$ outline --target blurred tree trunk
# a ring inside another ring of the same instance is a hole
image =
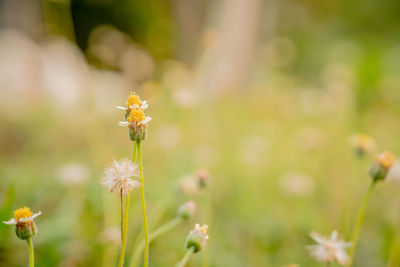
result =
[[[258,35],[262,11],[262,0],[230,0],[224,2],[217,22],[219,30],[215,29],[208,29],[203,36],[203,46],[204,50],[199,61],[196,72],[196,87],[202,90],[211,91],[220,94],[225,91],[241,87],[248,76],[254,54],[254,50]]]

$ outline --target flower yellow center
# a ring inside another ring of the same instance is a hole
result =
[[[131,122],[135,122],[137,123],[144,120],[146,118],[144,113],[143,110],[139,109],[132,109],[128,118],[128,121]]]
[[[376,159],[383,167],[388,168],[389,168],[394,164],[395,160],[395,156],[390,152],[385,151],[377,156]]]
[[[137,105],[140,107],[141,107],[142,103],[139,96],[134,93],[131,92],[131,93],[128,98],[127,105],[128,109],[131,106],[136,104]]]
[[[358,145],[362,148],[366,148],[370,147],[373,142],[372,138],[369,136],[365,134],[360,134],[358,137]]]
[[[22,207],[24,208],[20,208],[14,211],[14,219],[17,221],[22,218],[31,217],[32,215],[32,213],[28,207]]]

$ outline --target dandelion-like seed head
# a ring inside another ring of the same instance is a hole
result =
[[[329,238],[320,235],[317,231],[312,231],[310,234],[311,238],[319,244],[314,245],[306,246],[310,253],[310,256],[313,257],[319,261],[324,262],[331,262],[336,261],[342,265],[347,265],[351,260],[346,250],[351,247],[351,243],[343,241],[338,239],[338,232],[334,230]]]
[[[105,176],[101,180],[101,184],[111,192],[122,193],[123,195],[127,195],[131,192],[133,188],[142,186],[139,182],[132,178],[139,176],[139,170],[137,165],[132,163],[129,159],[124,159],[120,161],[114,161],[112,165],[106,168],[104,172]]]
[[[208,238],[209,238],[208,233],[208,225],[204,224],[205,225],[200,226],[200,224],[196,224],[194,229],[191,231],[187,237],[185,244],[186,248],[188,249],[193,247],[194,249],[194,253],[196,253],[202,250],[206,245]]]

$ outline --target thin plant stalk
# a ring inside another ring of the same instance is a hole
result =
[[[148,267],[149,255],[149,234],[147,218],[145,202],[144,187],[143,169],[142,156],[141,147],[141,143],[140,141],[135,143],[137,143],[137,149],[139,165],[140,175],[140,181],[141,185],[140,189],[141,193],[141,203],[143,220],[144,234],[144,267]]]
[[[351,240],[352,246],[350,249],[350,257],[351,261],[349,265],[351,266],[353,261],[355,249],[356,247],[360,232],[362,226],[366,208],[368,201],[369,200],[374,187],[377,181],[373,180],[369,186],[363,198],[357,217],[356,224],[355,224]]]
[[[128,214],[129,210],[130,194],[127,195],[125,199],[125,206],[124,203],[124,197],[121,189],[121,236],[122,240],[120,257],[119,262],[119,267],[122,267],[124,263],[125,252],[126,248],[127,236]],[[136,161],[137,147],[135,143],[134,145],[134,149],[132,158],[132,162],[135,163]]]
[[[149,243],[151,243],[154,239],[163,234],[167,232],[181,223],[183,219],[180,217],[176,217],[165,224],[161,226],[152,232],[149,236]],[[142,241],[135,251],[132,257],[131,263],[130,263],[129,267],[136,267],[138,264],[139,258],[143,250],[145,243],[143,239]]]
[[[193,253],[194,252],[194,248],[193,246],[189,248],[186,253],[182,260],[177,264],[177,267],[184,267],[187,263],[188,262],[190,257]]]
[[[28,238],[27,241],[28,248],[29,254],[29,267],[34,267],[34,250],[33,245],[32,238]]]

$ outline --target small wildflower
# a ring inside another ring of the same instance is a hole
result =
[[[104,170],[105,176],[101,180],[101,184],[111,192],[120,193],[122,190],[123,195],[127,195],[131,192],[134,187],[140,187],[141,184],[131,178],[139,176],[139,171],[138,166],[134,164],[128,159],[124,159],[120,161],[114,160],[113,164]]]
[[[366,134],[356,134],[351,137],[350,142],[353,148],[357,155],[361,157],[362,156],[371,152],[376,148],[376,144],[373,138],[370,136]]]
[[[306,174],[299,173],[295,172],[291,173],[288,173],[283,176],[279,181],[279,185],[282,191],[286,194],[294,196],[306,196],[311,195],[314,191],[315,187],[314,182],[312,178]]]
[[[121,240],[121,231],[119,228],[115,227],[108,227],[101,232],[99,236],[101,241],[105,242],[109,242],[111,243],[118,244]]]
[[[336,260],[339,264],[344,265],[350,263],[350,258],[346,251],[347,248],[351,247],[351,242],[346,242],[342,240],[338,240],[338,232],[334,230],[329,238],[324,237],[315,231],[312,231],[310,234],[311,238],[317,242],[317,245],[311,245],[306,247],[310,252],[310,256],[315,258],[321,262],[332,262]]]
[[[387,175],[387,178],[385,179],[395,182],[399,182],[400,180],[400,160],[396,160],[396,161],[391,167]]]
[[[147,101],[141,101],[140,97],[135,93],[131,92],[128,98],[126,105],[126,107],[120,106],[116,106],[117,109],[123,110],[127,111],[133,108],[139,108],[143,110],[148,108],[148,106]]]
[[[151,120],[151,117],[146,117],[144,111],[148,106],[146,101],[141,101],[139,97],[132,92],[128,98],[127,104],[127,108],[118,106],[117,108],[121,109],[126,111],[125,116],[125,120],[119,122],[119,126],[129,127],[129,136],[132,141],[140,141],[145,139],[146,135],[146,128],[148,124]]]
[[[202,250],[206,245],[208,238],[208,232],[207,234],[208,225],[205,224],[201,226],[198,224],[196,224],[194,229],[190,232],[186,239],[185,245],[187,249],[191,248],[192,246],[194,249],[193,253],[196,253]]]
[[[75,186],[83,184],[88,180],[89,172],[86,166],[82,165],[78,163],[70,163],[64,165],[59,168],[58,175],[61,182],[62,183],[67,186]]]
[[[200,193],[200,190],[198,182],[196,178],[192,175],[187,175],[183,177],[182,177],[179,182],[179,190],[183,193],[190,196],[191,195],[196,195]]]
[[[8,225],[16,225],[16,233],[19,238],[23,240],[25,240],[35,235],[37,232],[36,226],[34,222],[34,219],[42,213],[40,212],[33,214],[28,207],[24,207],[18,209],[14,211],[14,218],[13,218],[8,221],[2,222]]]
[[[199,187],[201,188],[205,188],[210,185],[209,184],[211,179],[211,176],[208,170],[204,169],[198,169],[196,175],[197,173],[197,178],[199,183]]]
[[[386,151],[382,153],[381,153],[376,156],[376,160],[373,164],[370,171],[370,174],[374,181],[383,180],[385,179],[390,169],[395,162],[396,158],[395,157],[391,152]]]
[[[187,201],[189,202],[186,202],[178,208],[177,213],[178,216],[183,219],[188,219],[193,216],[196,210],[196,206],[195,202],[191,201]]]

